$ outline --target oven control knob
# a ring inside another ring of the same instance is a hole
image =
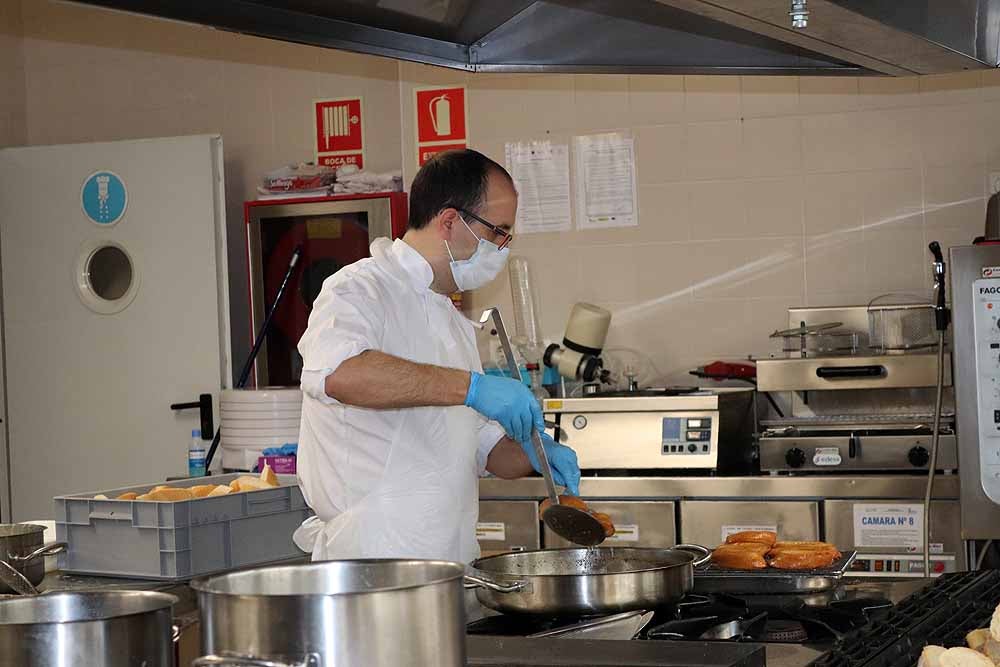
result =
[[[927,449],[921,446],[915,446],[908,451],[908,461],[915,467],[921,468],[927,466],[930,457]]]
[[[790,449],[786,452],[785,458],[787,465],[793,468],[800,468],[805,464],[806,460],[805,452],[799,448],[795,447]]]

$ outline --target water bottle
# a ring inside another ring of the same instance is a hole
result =
[[[204,477],[206,474],[206,458],[207,454],[204,442],[201,437],[201,431],[198,429],[193,429],[191,436],[191,440],[188,451],[189,477]]]

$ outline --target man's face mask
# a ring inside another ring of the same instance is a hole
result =
[[[509,256],[509,248],[500,249],[497,245],[477,236],[462,216],[458,215],[468,232],[478,239],[477,246],[472,256],[466,259],[456,261],[446,240],[446,247],[451,258],[450,267],[455,282],[459,290],[464,291],[472,290],[482,286],[494,279],[504,267]]]

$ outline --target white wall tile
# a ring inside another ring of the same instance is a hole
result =
[[[804,114],[816,114],[852,111],[858,108],[859,100],[859,88],[858,79],[853,77],[807,77],[799,78],[799,111]]]
[[[735,119],[740,117],[740,78],[731,76],[685,76],[685,113],[688,120],[699,121]]]
[[[747,208],[745,204],[745,184],[740,181],[706,181],[690,184],[691,238],[695,240],[715,240],[747,237]]]
[[[802,133],[801,120],[797,117],[789,118],[766,118],[745,120],[743,124],[744,174],[749,177],[774,176],[797,173],[802,167]]]
[[[686,143],[687,177],[693,179],[737,178],[742,172],[742,164],[740,159],[742,135],[740,120],[690,123],[686,127]]]
[[[861,161],[861,152],[862,148],[858,131],[858,114],[850,113],[831,113],[807,116],[803,120],[803,168],[809,172],[821,172],[854,171],[865,166]]]
[[[795,115],[799,110],[799,81],[797,77],[775,76],[743,76],[741,80],[741,94],[742,116],[746,118]]]
[[[629,96],[629,85],[627,76],[611,77],[603,75],[573,75],[574,91],[575,128],[579,133],[607,128],[629,127],[630,123]]]
[[[634,133],[636,149],[636,160],[637,180],[639,184],[660,183],[680,179],[684,177],[687,154],[686,134],[684,124],[638,127]]]
[[[863,203],[861,185],[863,175],[855,172],[812,174],[804,176],[804,199],[805,233],[809,235],[818,235],[853,229],[860,230],[863,223]]]
[[[684,76],[638,75],[631,75],[627,77],[628,85],[630,124],[634,126],[657,125],[684,121],[685,107]]]

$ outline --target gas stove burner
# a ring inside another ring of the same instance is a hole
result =
[[[803,623],[793,620],[768,620],[765,626],[763,640],[767,642],[794,643],[801,643],[808,640],[809,636]]]

